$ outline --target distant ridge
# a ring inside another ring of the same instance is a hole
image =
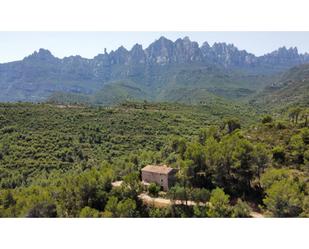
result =
[[[232,44],[222,43],[215,43],[211,47],[206,41],[201,45],[185,37],[174,42],[164,37],[160,37],[145,49],[139,44],[134,45],[130,51],[122,46],[116,50],[108,53],[99,54],[92,59],[86,59],[79,56],[71,56],[60,59],[54,56],[47,49],[41,49],[19,61],[0,64],[0,101],[30,101],[35,102],[44,101],[54,94],[59,92],[73,94],[90,96],[94,95],[104,97],[98,102],[107,103],[133,98],[158,101],[176,99],[191,99],[195,96],[186,96],[191,92],[195,92],[199,89],[203,89],[212,94],[222,97],[236,99],[244,97],[262,89],[266,85],[271,83],[274,76],[278,73],[297,65],[309,63],[309,54],[299,54],[297,48],[288,48],[284,47],[263,56],[257,56],[244,50],[240,50]],[[182,92],[180,96],[170,96],[172,91]],[[199,97],[202,99],[210,95],[204,91],[206,95]]]
[[[131,64],[156,64],[160,65],[175,64],[198,62],[221,65],[227,68],[232,67],[253,67],[270,65],[281,66],[290,66],[309,62],[309,53],[299,54],[296,47],[285,48],[285,46],[281,47],[274,51],[257,57],[253,53],[249,53],[245,50],[241,50],[232,44],[224,43],[214,43],[212,47],[205,41],[200,47],[197,42],[189,40],[189,37],[179,38],[174,42],[162,36],[152,43],[144,50],[141,44],[136,44],[129,50],[122,46],[108,53],[105,48],[103,54],[99,54],[92,59],[87,59],[80,56],[69,56],[62,59],[53,56],[49,50],[42,48],[23,59],[29,59],[54,60],[52,59],[62,60],[68,62],[78,60],[100,63],[98,65]]]

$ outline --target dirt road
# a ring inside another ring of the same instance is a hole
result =
[[[171,205],[172,205],[172,201],[169,199],[162,198],[158,197],[154,198],[155,197],[151,197],[145,193],[143,193],[139,195],[139,197],[143,202],[144,204],[153,206],[159,208],[167,207]],[[264,216],[260,213],[251,211],[250,216],[253,218],[264,218]],[[192,201],[187,201],[187,205],[190,206],[194,206],[198,204]],[[177,205],[184,204],[186,203],[184,201],[176,200],[174,203]],[[198,205],[206,205],[206,203],[202,203]]]
[[[173,203],[170,199],[168,199],[157,197],[152,197],[145,193],[141,193],[139,196],[139,197],[143,202],[146,205],[152,206],[158,208],[162,208],[171,206]],[[251,211],[250,216],[253,218],[264,218],[263,214],[260,213],[255,211]],[[122,182],[123,181],[115,181],[117,182],[113,182],[112,185],[113,187],[117,187],[121,186]],[[197,203],[193,201],[187,201],[187,205],[189,206],[193,206],[197,205]],[[180,200],[177,200],[173,202],[177,205],[185,204],[185,202]],[[205,203],[199,203],[200,206],[204,206],[207,204]]]

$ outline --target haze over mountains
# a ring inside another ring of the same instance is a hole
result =
[[[92,59],[86,59],[79,56],[72,56],[61,59],[54,57],[48,50],[42,49],[26,57],[20,61],[0,64],[0,101],[44,101],[51,98],[55,100],[65,100],[72,99],[91,103],[107,105],[127,100],[171,101],[189,103],[199,103],[219,98],[236,99],[251,96],[264,88],[273,84],[284,71],[292,67],[309,62],[309,54],[299,54],[296,48],[281,48],[268,54],[259,57],[226,43],[215,43],[212,47],[206,42],[200,45],[187,37],[173,41],[161,37],[145,49],[137,44],[129,51],[123,47],[109,53],[100,54]]]

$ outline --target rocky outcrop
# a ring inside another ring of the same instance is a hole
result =
[[[25,58],[24,61],[40,61],[43,63],[54,63],[61,62],[62,65],[67,64],[90,64],[93,68],[108,67],[112,65],[133,65],[140,64],[155,65],[182,64],[190,63],[213,64],[227,68],[243,68],[273,66],[274,68],[279,67],[288,67],[309,62],[309,54],[299,54],[297,48],[290,48],[282,47],[277,50],[259,57],[256,56],[244,50],[240,50],[232,44],[220,43],[214,43],[212,47],[205,41],[202,46],[186,37],[182,39],[178,39],[174,42],[164,37],[160,37],[145,49],[140,44],[135,44],[130,51],[122,46],[115,51],[108,53],[105,50],[104,54],[100,54],[90,60],[84,59],[79,56],[75,56],[67,57],[61,60],[53,56],[49,50],[42,49]],[[98,69],[93,70],[97,71]]]
[[[55,57],[47,49],[41,49],[19,61],[0,64],[0,88],[3,99],[7,99],[19,89],[18,98],[12,97],[13,101],[20,98],[25,92],[34,99],[39,95],[44,97],[54,91],[71,90],[85,92],[91,92],[101,88],[106,82],[129,79],[137,82],[150,85],[154,84],[163,85],[174,79],[172,74],[177,74],[177,70],[189,69],[191,65],[199,67],[203,75],[208,74],[212,77],[214,73],[206,73],[206,68],[216,68],[220,71],[225,70],[224,74],[236,70],[256,75],[277,73],[293,66],[309,62],[309,54],[299,54],[297,48],[281,48],[268,54],[258,57],[244,50],[240,50],[232,44],[216,43],[211,46],[205,41],[200,47],[197,42],[191,41],[188,37],[180,38],[174,42],[164,37],[160,37],[145,49],[137,43],[129,50],[121,46],[116,50],[108,53],[105,48],[104,52],[91,59],[86,59],[79,56],[71,56],[60,59]],[[182,76],[186,75],[185,80],[189,86],[192,79],[198,80],[198,74],[192,73],[197,71],[183,72]],[[33,93],[37,89],[41,90],[37,93]],[[173,71],[168,71],[174,67]]]

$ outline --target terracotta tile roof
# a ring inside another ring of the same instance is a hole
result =
[[[174,169],[165,165],[149,165],[145,166],[142,170],[142,171],[146,171],[155,173],[166,174],[170,173],[170,172]]]

